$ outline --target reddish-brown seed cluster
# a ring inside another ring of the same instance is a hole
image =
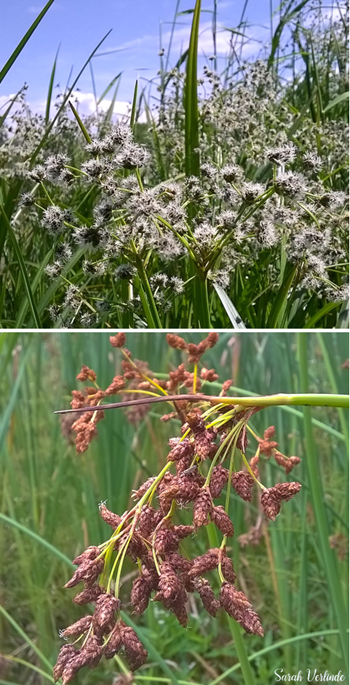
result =
[[[143,614],[151,601],[161,603],[165,610],[172,612],[182,626],[188,625],[189,593],[197,595],[206,611],[213,617],[221,607],[248,632],[262,637],[263,629],[259,618],[245,594],[236,587],[236,574],[225,543],[234,535],[234,528],[227,507],[216,501],[227,488],[245,502],[252,502],[253,490],[262,493],[256,501],[259,511],[257,524],[239,538],[240,544],[256,544],[260,541],[266,520],[275,518],[280,511],[282,502],[291,499],[300,490],[301,484],[293,482],[278,483],[269,490],[258,482],[261,456],[274,457],[288,474],[300,460],[296,457],[287,458],[275,448],[279,445],[271,439],[274,435],[274,426],[267,429],[248,465],[245,455],[247,444],[247,423],[258,408],[237,409],[235,413],[230,406],[218,408],[213,426],[213,410],[208,419],[201,405],[182,400],[174,403],[174,413],[182,422],[181,437],[171,438],[164,468],[158,476],[149,478],[131,493],[136,505],[121,516],[109,510],[104,502],[99,505],[100,515],[113,531],[110,539],[98,547],[90,546],[73,561],[77,568],[65,587],[70,588],[84,582],[84,588],[72,600],[77,604],[95,604],[94,613],[81,619],[61,632],[64,638],[82,642],[80,648],[66,643],[60,651],[54,671],[55,680],[62,677],[64,685],[72,680],[80,668],[97,666],[102,656],[109,659],[123,649],[132,672],[145,662],[147,654],[134,630],[120,619],[119,581],[125,556],[138,565],[138,575],[133,581],[128,601],[136,615]],[[94,372],[86,366],[82,368],[78,378],[95,383],[95,388],[85,388],[85,394],[74,390],[72,407],[92,406],[105,395],[123,391],[127,383],[129,389],[154,390],[153,382],[165,390],[173,392],[184,387],[192,387],[195,378],[182,364],[169,374],[169,380],[156,380],[144,363],[132,359],[124,348],[123,374],[115,377],[106,392],[98,389]],[[194,537],[212,522],[221,534],[221,547],[207,549],[204,553],[194,557],[190,552]],[[191,361],[197,364],[205,350],[214,345],[218,337],[214,332],[198,345],[188,344],[180,337],[172,334],[167,335],[168,345],[187,352]],[[86,449],[91,434],[96,430],[94,412],[84,412],[73,425],[77,433],[77,451]],[[217,380],[215,370],[203,368],[195,377],[205,381]],[[120,333],[110,339],[114,347],[124,347],[125,335]],[[191,522],[186,525],[180,521],[182,507],[191,515]],[[232,381],[225,381],[221,395],[226,394]],[[109,561],[112,553],[115,564],[104,564],[107,553]],[[242,464],[240,471],[233,468],[241,460]],[[203,577],[214,572],[213,580]],[[215,593],[218,583],[222,589]]]
[[[214,332],[210,332],[207,337],[198,344],[190,343],[186,343],[184,339],[179,336],[175,334],[167,334],[166,338],[168,343],[171,347],[186,351],[188,354],[188,361],[191,363],[198,363],[201,357],[208,348],[212,348],[218,341],[219,337],[218,333]]]
[[[283,483],[277,483],[274,487],[263,489],[260,500],[261,505],[265,514],[269,519],[274,520],[280,511],[282,501],[288,501],[298,493],[301,488],[301,484],[297,482],[287,482]]]

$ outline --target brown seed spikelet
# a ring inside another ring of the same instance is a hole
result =
[[[232,473],[231,480],[232,485],[238,495],[245,501],[251,501],[252,497],[252,489],[254,485],[254,480],[252,476],[248,472],[244,471],[238,471],[240,472]]]
[[[299,492],[302,487],[300,483],[296,482],[287,482],[283,483],[279,483],[269,490],[274,489],[278,493],[282,501],[288,501],[292,498]]]
[[[255,456],[251,458],[249,463],[252,471],[255,477],[255,478],[259,479],[260,475],[259,468],[259,455],[255,455]]]
[[[75,409],[80,408],[85,406],[86,400],[85,396],[82,392],[74,390],[72,390],[72,394],[71,392],[73,398],[71,402],[70,402],[72,409]],[[72,415],[70,415],[75,417],[74,421],[75,419],[76,421],[79,417],[77,413]]]
[[[128,540],[126,554],[136,563],[138,559],[142,559],[146,557],[148,553],[147,548],[141,537],[138,533],[134,532],[130,540],[128,535],[130,534],[126,533],[117,541],[116,541],[114,549],[118,550],[121,549],[125,542]]]
[[[205,432],[205,425],[204,421],[201,416],[197,411],[190,411],[192,412],[188,413],[186,417],[188,426],[189,426],[195,435],[197,436],[197,434]]]
[[[75,676],[78,671],[84,666],[88,666],[91,668],[97,667],[102,655],[102,647],[99,643],[98,639],[95,635],[91,635],[81,649],[77,651],[77,652],[73,659],[68,662],[63,671],[62,680],[63,685],[67,685]]]
[[[86,588],[81,592],[76,595],[73,599],[74,604],[82,605],[90,603],[94,603],[97,599],[104,591],[102,587],[96,584]]]
[[[179,543],[179,539],[173,529],[160,529],[156,532],[154,546],[157,554],[164,554],[175,551],[177,550]]]
[[[129,667],[132,672],[138,669],[146,661],[148,654],[144,648],[136,633],[132,628],[126,626],[121,629],[122,642],[125,649],[126,656],[129,664]]]
[[[160,521],[162,517],[162,513],[160,511],[156,511],[154,508],[147,504],[142,506],[138,523],[138,529],[142,537],[149,538],[151,534],[154,530]]]
[[[184,339],[177,335],[170,333],[166,335],[166,340],[169,346],[175,349],[180,349],[185,350],[187,349],[187,345]]]
[[[123,645],[122,640],[121,628],[121,624],[125,625],[122,621],[118,621],[120,622],[116,623],[111,633],[107,643],[104,649],[104,657],[107,659],[111,659],[119,652]]]
[[[275,449],[274,456],[276,463],[284,468],[286,474],[288,474],[293,470],[294,466],[298,465],[301,461],[299,457],[295,456],[289,457],[291,458],[286,458],[286,457],[276,450]]]
[[[174,526],[173,530],[179,539],[183,539],[191,535],[194,531],[194,527],[191,525],[176,525],[178,526]]]
[[[228,480],[229,475],[229,471],[225,468],[219,464],[213,468],[212,472],[209,486],[210,492],[213,498],[217,498],[220,497],[222,491],[226,484]]]
[[[79,565],[88,560],[92,560],[97,558],[96,557],[100,554],[100,550],[99,547],[95,546],[90,546],[82,553],[71,562],[75,565]]]
[[[220,550],[217,548],[212,548],[202,555],[199,556],[193,560],[191,570],[190,568],[189,575],[191,577],[196,577],[201,575],[209,571],[213,570],[217,568],[219,563],[219,556]]]
[[[226,581],[233,584],[235,582],[236,578],[236,574],[234,570],[232,561],[229,557],[224,556],[221,561],[221,566],[222,574]]]
[[[264,512],[269,519],[274,520],[279,513],[281,508],[281,502],[289,500],[298,493],[301,488],[301,484],[296,482],[287,483],[279,483],[271,488],[262,490],[260,501]]]
[[[223,609],[242,626],[247,633],[253,633],[263,638],[264,633],[258,614],[253,610],[252,606],[244,593],[238,590],[228,582],[224,582],[221,588],[220,597],[220,602]]]
[[[181,624],[181,625],[185,626],[188,620],[187,613],[185,609],[185,604],[187,600],[187,594],[182,583],[180,581],[173,568],[169,562],[163,562],[160,567],[159,590],[155,596],[153,601],[162,601],[166,609],[171,610],[176,616]]]
[[[119,332],[121,333],[118,333],[114,336],[110,336],[109,340],[111,345],[116,348],[120,348],[124,346],[126,342],[126,336],[124,332]]]
[[[215,332],[210,332],[207,337],[207,344],[209,348],[213,348],[217,343],[219,339],[219,334]]]
[[[275,426],[269,426],[264,432],[264,439],[267,440],[271,439],[275,434]]]
[[[88,585],[93,584],[99,575],[102,571],[104,566],[104,561],[101,557],[101,559],[89,560],[82,562],[71,578],[63,587],[68,588],[76,586],[79,582],[84,581]]]
[[[213,506],[212,497],[209,488],[202,488],[198,496],[195,500],[193,510],[193,521],[195,528],[198,528],[209,523],[208,514],[210,513]]]
[[[264,440],[259,440],[260,453],[266,455],[264,456],[270,457],[273,453],[274,449],[278,448],[278,443],[267,438],[262,439]],[[267,432],[266,430],[265,433]]]
[[[77,380],[79,380],[83,382],[87,380],[94,381],[92,382],[96,381],[96,373],[86,365],[83,365],[80,372],[77,376]]]
[[[101,503],[99,506],[99,512],[103,520],[108,524],[115,530],[119,525],[121,521],[121,517],[116,514],[108,509],[105,504],[106,503]]]
[[[222,385],[222,395],[225,396],[227,395],[227,392],[230,388],[233,383],[233,380],[231,379],[227,379],[229,380],[224,381]]]
[[[162,600],[165,605],[170,608],[176,603],[186,603],[187,596],[173,568],[169,562],[163,562],[160,567],[159,590],[162,596]]]
[[[86,632],[90,628],[92,620],[92,616],[85,616],[80,619],[76,622],[60,632],[60,636],[65,638],[79,636]]]
[[[105,634],[111,631],[115,623],[115,613],[120,609],[120,601],[111,594],[104,594],[99,596],[96,602],[92,621],[94,633],[99,637],[101,637]]]
[[[155,477],[149,477],[136,491],[135,489],[132,493],[132,498],[135,500],[141,499],[141,498],[147,491],[155,480]]]
[[[216,374],[214,369],[209,370],[204,367],[203,367],[200,374],[202,379],[208,382],[213,382],[217,380],[219,378],[218,374]]]
[[[199,594],[202,601],[204,607],[209,614],[215,618],[217,611],[220,607],[220,602],[216,599],[213,591],[208,581],[204,579],[196,580],[196,584],[195,586]]]
[[[61,648],[58,655],[56,663],[53,670],[53,675],[55,683],[62,675],[65,667],[76,655],[77,651],[72,644],[64,644]]]
[[[136,578],[133,582],[131,593],[131,603],[134,609],[134,613],[141,614],[144,612],[148,605],[151,594],[153,590],[157,589],[158,583],[158,576],[153,574],[145,567],[140,577]]]
[[[264,512],[267,518],[274,520],[279,513],[281,508],[281,499],[276,492],[270,492],[270,489],[265,489],[261,494],[260,501]]]
[[[105,391],[106,395],[110,395],[117,394],[121,390],[125,388],[126,383],[123,377],[123,376],[118,375],[113,378],[113,379],[111,384],[107,387]]]
[[[192,459],[194,452],[194,448],[192,443],[186,438],[181,441],[180,442],[180,438],[170,439],[169,444],[172,448],[167,457],[167,461],[178,461],[186,457]]]
[[[191,466],[192,460],[192,456],[188,455],[178,461],[175,462],[176,466],[176,474],[179,475],[181,474]]]
[[[222,533],[224,536],[231,537],[234,535],[234,528],[232,523],[228,515],[225,511],[223,506],[214,506],[210,513],[211,519]]]
[[[178,552],[172,552],[167,558],[167,559],[174,570],[178,570],[183,572],[188,573],[192,566],[192,561],[184,558]]]
[[[214,431],[208,430],[198,433],[195,437],[194,445],[195,447],[195,451],[199,458],[203,461],[208,458],[212,458],[217,451],[218,447],[213,441],[216,435]]]
[[[200,491],[199,486],[191,476],[188,474],[181,476],[174,476],[169,484],[159,491],[159,500],[162,510],[166,513],[169,511],[172,501],[175,500],[180,504],[185,504],[196,499]]]

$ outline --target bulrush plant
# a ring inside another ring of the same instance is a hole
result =
[[[261,514],[273,522],[283,506],[300,491],[301,483],[288,481],[279,482],[267,489],[261,481],[260,471],[264,466],[264,461],[273,458],[289,475],[301,460],[295,456],[288,457],[279,451],[273,426],[267,427],[262,437],[258,436],[249,425],[250,419],[265,406],[278,403],[275,398],[284,396],[274,396],[250,400],[227,397],[232,380],[223,381],[219,396],[202,394],[202,386],[218,380],[217,372],[200,364],[203,354],[217,343],[219,335],[213,331],[198,344],[188,343],[178,335],[167,334],[167,343],[187,355],[188,364],[182,363],[165,378],[159,379],[148,368],[146,363],[134,360],[125,346],[125,333],[110,337],[111,346],[120,349],[123,356],[121,374],[115,376],[105,391],[98,386],[96,372],[84,365],[76,379],[89,384],[82,390],[73,390],[72,411],[76,413],[72,429],[76,432],[76,450],[83,454],[97,434],[97,422],[103,418],[102,400],[113,395],[121,395],[122,401],[113,406],[134,407],[130,420],[136,421],[138,410],[143,415],[155,401],[171,403],[171,412],[160,417],[164,423],[175,417],[182,423],[179,433],[170,439],[165,463],[158,475],[150,477],[131,494],[135,505],[120,515],[109,510],[103,501],[99,506],[100,517],[113,529],[110,538],[99,545],[89,546],[72,561],[77,568],[65,588],[81,587],[73,600],[78,605],[94,604],[94,611],[61,631],[61,636],[68,641],[60,650],[54,670],[55,682],[61,677],[64,685],[72,681],[82,667],[95,668],[102,658],[111,659],[123,649],[131,672],[146,663],[147,653],[136,633],[121,617],[121,582],[126,558],[131,559],[139,570],[130,590],[129,600],[133,613],[142,615],[151,601],[160,602],[167,611],[172,612],[183,627],[188,625],[189,596],[192,592],[198,595],[206,611],[213,617],[222,610],[238,622],[247,633],[264,636],[262,622],[245,593],[237,586],[236,573],[226,545],[235,533],[229,510],[232,491],[247,503],[256,497]],[[195,557],[181,549],[183,540],[188,539],[188,551],[195,536],[200,536],[211,522],[222,536],[220,544]],[[248,435],[256,444],[254,456],[247,458]],[[179,514],[183,508],[192,519],[186,525],[182,523]],[[211,571],[217,576],[213,585],[206,577]],[[226,490],[224,506],[216,502]]]
[[[286,4],[272,39],[258,59],[244,61],[245,48],[249,42],[244,23],[227,34],[229,51],[219,70],[215,54],[200,72],[197,62],[201,2],[196,0],[189,46],[181,56],[161,56],[156,88],[136,84],[130,116],[112,120],[114,99],[107,112],[84,117],[72,92],[58,97],[56,118],[49,120],[49,102],[46,117],[32,114],[26,102],[24,89],[8,103],[0,133],[0,238],[1,325],[8,328],[36,327],[101,328],[215,328],[232,327],[275,328],[333,327],[344,323],[348,293],[348,138],[347,75],[348,52],[347,7],[340,2],[332,15],[319,3]],[[147,118],[147,124],[140,121],[140,112]]]

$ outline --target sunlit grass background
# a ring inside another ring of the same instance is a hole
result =
[[[58,631],[82,616],[84,609],[72,604],[72,591],[61,589],[70,576],[69,560],[90,544],[100,544],[110,533],[98,514],[98,503],[104,499],[112,510],[121,513],[130,505],[130,491],[147,477],[158,472],[166,457],[168,437],[180,434],[178,422],[161,423],[159,405],[136,426],[130,425],[121,410],[106,412],[105,420],[99,424],[99,437],[81,457],[61,433],[60,419],[52,411],[69,406],[70,390],[79,386],[75,378],[83,362],[96,370],[100,386],[106,387],[120,367],[120,353],[109,346],[108,333],[62,333],[36,334],[3,333],[0,337],[1,416],[0,421],[0,556],[1,560],[0,643],[0,683],[37,684],[52,680],[50,665],[54,664],[60,645]],[[255,417],[253,425],[260,434],[268,425],[275,424],[281,451],[301,456],[302,461],[289,478],[303,483],[300,495],[286,504],[276,522],[270,523],[259,545],[240,548],[236,538],[255,524],[258,513],[255,500],[250,506],[233,494],[230,511],[236,531],[230,548],[241,589],[246,592],[261,617],[266,634],[263,639],[243,634],[243,649],[251,662],[243,676],[227,617],[220,611],[217,620],[207,615],[196,599],[191,603],[189,628],[183,629],[173,617],[153,603],[136,624],[153,648],[146,665],[136,673],[134,682],[213,683],[275,683],[275,668],[294,673],[307,668],[346,673],[340,638],[346,639],[347,567],[347,424],[345,410],[284,408],[266,409]],[[236,392],[263,394],[305,391],[347,393],[349,372],[342,366],[347,356],[348,334],[347,333],[265,333],[221,333],[218,345],[204,356],[203,363],[219,372],[221,380],[233,377]],[[182,355],[167,346],[164,333],[133,333],[127,335],[127,345],[136,358],[147,360],[152,371],[166,372],[179,363]],[[116,662],[104,662],[94,671],[85,670],[76,677],[77,684],[111,683],[121,669]],[[271,461],[262,472],[263,483],[268,486],[286,478],[283,471]],[[187,546],[191,557],[205,551],[209,543],[204,528]],[[127,599],[134,566],[129,562],[125,570],[125,599]],[[328,537],[337,535],[337,549],[332,551]],[[186,339],[199,342],[201,334],[187,334]],[[312,435],[308,434],[310,412],[312,417]],[[310,477],[317,486],[310,490]],[[297,637],[314,632],[312,637]]]

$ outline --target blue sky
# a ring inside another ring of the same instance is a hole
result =
[[[155,76],[159,65],[159,38],[160,24],[164,36],[163,45],[166,47],[177,0],[56,0],[0,86],[0,107],[10,94],[16,93],[25,81],[29,86],[27,98],[38,112],[43,109],[53,62],[59,43],[60,47],[57,72],[55,81],[64,88],[72,65],[76,74],[88,56],[107,31],[112,32],[99,52],[110,53],[94,58],[93,65],[97,93],[101,94],[113,77],[123,71],[117,98],[123,102],[131,100],[136,77],[151,78]],[[13,0],[2,3],[0,37],[0,66],[2,66],[37,15],[45,4],[44,0]],[[260,41],[269,36],[269,0],[249,0],[246,18],[253,26],[247,33]],[[244,0],[218,0],[218,26],[236,27],[239,21]],[[178,17],[172,56],[175,63],[183,48],[187,47],[191,15]],[[201,30],[200,49],[208,55],[212,53],[211,13],[203,11],[201,18]],[[86,109],[92,106],[92,86],[90,73],[88,68],[79,83]],[[218,38],[218,51],[223,55],[227,49],[229,33],[220,32]],[[180,0],[180,11],[193,8],[194,0]],[[203,0],[203,10],[212,10],[213,0]]]

